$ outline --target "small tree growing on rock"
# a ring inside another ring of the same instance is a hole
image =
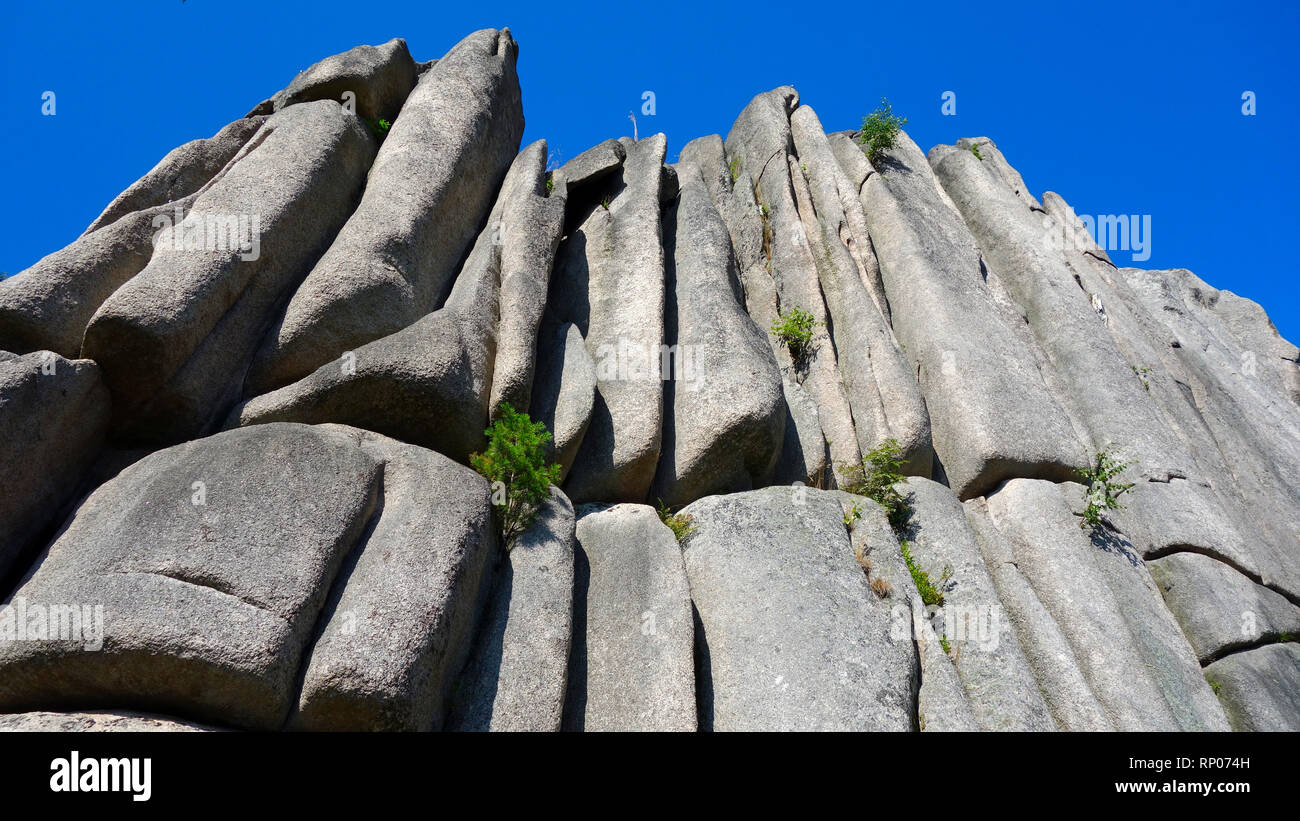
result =
[[[1115,481],[1131,463],[1119,461],[1108,448],[1104,448],[1096,454],[1092,467],[1076,471],[1086,486],[1085,508],[1081,516],[1080,527],[1084,529],[1094,529],[1102,525],[1102,517],[1105,511],[1121,509],[1123,506],[1118,503],[1118,497],[1132,488],[1134,484]]]
[[[558,464],[547,464],[545,446],[552,436],[541,422],[533,423],[527,413],[516,412],[509,403],[502,403],[498,420],[485,431],[488,438],[488,446],[483,454],[475,453],[470,456],[471,466],[492,483],[492,500],[498,514],[503,542],[509,550],[515,538],[532,524],[541,506],[548,499],[550,485],[559,483],[561,470]]]
[[[844,471],[847,480],[844,487],[847,492],[867,497],[878,503],[884,511],[891,526],[896,533],[901,533],[913,513],[908,500],[897,488],[897,484],[905,479],[901,472],[904,460],[901,447],[896,439],[889,438],[867,453],[860,464],[844,466]]]
[[[893,114],[891,105],[886,98],[881,97],[881,106],[864,118],[856,141],[865,147],[866,155],[875,164],[884,150],[894,147],[902,125],[906,124],[907,118],[898,118]]]
[[[822,323],[816,321],[811,313],[797,306],[786,312],[778,311],[778,318],[773,321],[770,330],[789,351],[792,358],[797,365],[802,363],[810,352],[813,330]]]

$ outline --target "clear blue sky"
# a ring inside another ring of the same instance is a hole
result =
[[[528,141],[545,136],[564,159],[603,139],[630,133],[629,110],[639,110],[643,90],[657,94],[657,116],[638,118],[641,135],[663,130],[669,137],[669,159],[693,136],[726,132],[750,96],[780,84],[793,84],[829,130],[851,128],[886,94],[922,149],[968,135],[994,138],[1035,194],[1055,189],[1082,214],[1151,214],[1153,255],[1141,267],[1187,267],[1210,283],[1261,302],[1286,338],[1300,342],[1297,264],[1300,109],[1300,3],[1032,2],[738,4],[725,10],[707,3],[445,2],[216,0],[144,2],[8,2],[1,9],[4,129],[0,131],[0,160],[6,184],[0,270],[13,274],[73,240],[110,200],[177,144],[213,133],[289,82],[298,69],[354,45],[404,36],[417,60],[440,56],[463,35],[478,28],[509,26],[518,42]],[[941,94],[957,94],[957,116],[940,115]],[[56,116],[41,116],[41,94],[56,91]],[[1257,116],[1240,114],[1245,90],[1257,94]]]

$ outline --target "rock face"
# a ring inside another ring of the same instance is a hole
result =
[[[573,610],[575,517],[571,502],[557,489],[552,487],[551,497],[531,527],[514,542],[500,571],[471,662],[459,682],[455,708],[448,728],[460,731],[507,731],[552,732],[560,730],[567,684]]]
[[[160,451],[136,463],[91,494],[6,603],[27,620],[28,639],[0,642],[0,710],[28,710],[44,705],[122,705],[244,727],[269,729],[281,726],[290,706],[299,662],[335,574],[377,507],[381,464],[351,444],[347,437],[302,426],[266,426],[225,433]],[[49,615],[60,612],[57,632]]]
[[[477,233],[522,137],[523,119],[515,61],[518,49],[508,31],[484,30],[470,35],[420,78],[380,147],[359,205],[291,299],[281,322],[270,333],[248,378],[251,392],[262,393],[306,376],[321,365],[371,341],[400,330],[441,305],[449,291],[458,264]]]
[[[580,731],[693,731],[697,727],[691,599],[680,550],[670,530],[659,521],[652,509],[644,505],[619,504],[611,507],[579,507],[576,534],[573,646],[569,657],[568,692],[564,710],[564,729]]]
[[[769,487],[758,491],[709,497],[686,507],[684,513],[694,516],[699,530],[688,538],[684,553],[691,598],[701,623],[695,637],[701,684],[701,714],[706,730],[913,730],[919,667],[909,635],[891,638],[891,602],[877,598],[854,557],[840,499],[831,492]],[[869,545],[873,554],[899,549],[885,527],[882,543]]]
[[[345,219],[360,189],[373,152],[373,142],[358,120],[330,101],[293,106],[271,117],[243,149],[244,155],[195,199],[184,220],[159,232],[149,263],[101,304],[86,327],[81,353],[99,363],[113,398],[114,430],[121,436],[159,445],[178,441],[212,430],[240,390],[240,378],[275,308]],[[251,237],[247,250],[230,243]]]
[[[469,651],[473,630],[495,557],[496,541],[489,508],[487,482],[468,469],[435,452],[362,431],[353,431],[361,450],[382,463],[382,506],[363,540],[341,570],[315,643],[308,655],[296,711],[288,724],[291,729],[332,730],[425,730],[441,728],[446,709],[445,699]]]
[[[11,358],[0,357],[0,452],[4,468],[0,475],[0,580],[6,579],[32,544],[55,520],[102,447],[110,413],[109,397],[96,364],[88,360],[67,360],[49,350]]]
[[[0,285],[0,730],[599,731],[785,730],[992,731],[1298,731],[1300,715],[1300,349],[1280,337],[1261,307],[1185,271],[1120,268],[1061,194],[1035,194],[990,138],[970,137],[924,152],[905,134],[870,158],[854,132],[832,132],[788,85],[756,94],[727,131],[673,147],[665,135],[604,140],[562,163],[540,138],[526,146],[516,44],[508,29],[472,32],[441,58],[416,62],[400,38],[326,57],[218,133],[179,146],[111,202],[83,234]],[[560,479],[522,534],[503,544],[501,510],[518,496],[471,470],[507,404],[545,426]],[[1082,469],[1106,449],[1127,464],[1117,481],[1133,485],[1088,528]],[[897,447],[900,509],[858,495],[863,456]],[[804,351],[772,329],[798,308],[814,322]]]

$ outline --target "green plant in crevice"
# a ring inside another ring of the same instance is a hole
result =
[[[1084,511],[1081,515],[1080,525],[1081,529],[1094,529],[1102,525],[1102,518],[1105,511],[1123,509],[1118,501],[1118,497],[1132,488],[1135,484],[1116,481],[1126,468],[1130,467],[1131,463],[1119,461],[1109,448],[1103,448],[1095,456],[1091,467],[1075,471],[1086,487]]]
[[[497,512],[504,544],[509,550],[515,538],[532,524],[541,506],[549,496],[551,485],[560,482],[560,465],[546,463],[546,445],[552,437],[543,423],[532,422],[528,414],[515,411],[509,403],[502,403],[498,419],[485,431],[489,443],[484,452],[471,454],[470,465],[492,484],[492,502]]]
[[[778,341],[786,347],[796,364],[802,363],[811,349],[812,338],[814,329],[823,323],[816,320],[811,313],[795,305],[788,312],[778,309],[778,317],[774,319],[769,331],[777,337]]]
[[[382,119],[366,119],[364,121],[370,130],[378,140],[382,142],[389,132],[391,125],[389,121]]]
[[[552,173],[548,171],[545,178],[545,189],[548,196],[553,193],[555,185]]]
[[[672,532],[677,541],[681,543],[695,532],[697,528],[694,524],[694,517],[688,514],[674,513],[660,498],[656,511],[660,519]]]
[[[942,649],[945,654],[951,654],[951,645],[947,635],[941,635],[939,638],[939,642]]]
[[[902,125],[906,124],[907,118],[899,118],[893,114],[891,105],[886,98],[881,97],[881,106],[864,118],[856,140],[863,146],[868,157],[873,163],[878,160],[882,152],[895,146]]]
[[[971,152],[977,159],[982,160],[982,156],[978,148],[978,144],[972,143],[970,147]]]
[[[901,534],[911,516],[912,510],[908,499],[898,489],[897,485],[905,479],[901,472],[904,462],[902,450],[896,439],[889,438],[863,456],[862,462],[854,465],[845,465],[842,470],[846,479],[842,488],[850,493],[867,497],[879,504],[896,534]]]
[[[1152,369],[1148,367],[1142,367],[1134,365],[1130,365],[1131,369],[1141,382],[1145,390],[1149,393],[1150,391],[1150,386],[1147,377],[1152,373]]]
[[[608,211],[610,207],[610,196],[606,196],[601,199],[599,204],[604,210]]]
[[[728,164],[728,170],[733,183],[737,181],[741,170],[741,159],[739,155],[735,156],[734,155]]]
[[[861,506],[854,502],[851,507],[844,515],[843,522],[846,529],[851,529],[857,521],[861,518],[862,512]]]
[[[910,542],[903,540],[899,543],[903,558],[923,603],[927,605],[943,606],[944,598],[939,585],[935,584],[927,572],[919,567],[913,558],[910,551]]]

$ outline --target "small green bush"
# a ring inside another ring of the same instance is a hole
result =
[[[951,654],[951,646],[948,637],[945,635],[939,637],[939,642],[942,649],[945,654]]]
[[[386,136],[391,126],[390,122],[384,119],[376,119],[374,120],[366,120],[364,121],[371,131],[381,142]]]
[[[903,454],[897,439],[889,438],[866,454],[860,464],[846,466],[843,471],[847,480],[843,489],[850,493],[870,498],[882,507],[892,528],[897,533],[901,533],[911,515],[911,508],[906,497],[897,489],[897,484],[905,479],[902,474]]]
[[[909,542],[903,539],[900,543],[900,550],[919,594],[924,604],[940,606],[944,605],[944,597],[938,586],[934,584],[928,573],[917,565],[911,555]]]
[[[741,168],[741,159],[738,154],[731,159],[728,165],[729,174],[733,183],[737,181],[738,179]]]
[[[660,519],[673,533],[678,543],[682,542],[695,532],[697,528],[694,524],[694,517],[688,514],[674,513],[660,498],[656,510]]]
[[[862,512],[861,506],[856,503],[854,503],[849,511],[844,514],[843,522],[846,528],[852,528],[854,524],[861,518]]]
[[[778,318],[772,322],[770,330],[789,351],[796,363],[802,362],[810,350],[813,331],[821,322],[815,320],[811,313],[796,306],[788,312],[783,312],[778,309]]]
[[[552,174],[548,172],[545,179],[545,189],[547,194],[550,195],[554,190],[554,180]]]
[[[1081,516],[1080,527],[1084,529],[1096,528],[1101,525],[1104,511],[1121,509],[1123,506],[1118,503],[1118,497],[1133,487],[1134,483],[1122,483],[1114,480],[1131,464],[1118,460],[1106,447],[1096,454],[1092,467],[1076,471],[1086,486],[1085,509]]]
[[[881,97],[881,106],[864,118],[856,141],[865,147],[868,158],[873,162],[877,161],[884,150],[894,147],[901,127],[908,122],[906,118],[898,118],[893,114],[891,105],[886,98]]]
[[[546,463],[545,445],[552,437],[541,422],[533,423],[528,414],[515,411],[509,403],[502,403],[500,417],[485,432],[488,438],[488,445],[484,453],[470,455],[471,466],[493,484],[493,503],[498,513],[503,540],[508,550],[516,537],[532,524],[540,507],[548,499],[550,486],[560,481],[560,465]]]
[[[971,143],[970,149],[973,155],[978,159],[982,160],[982,156],[980,152],[977,144]]]

